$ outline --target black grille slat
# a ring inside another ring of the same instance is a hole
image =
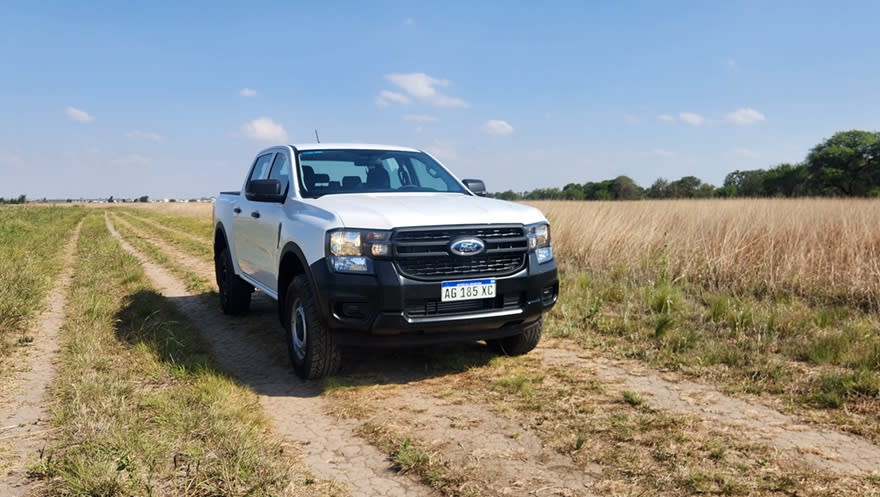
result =
[[[442,315],[477,313],[492,311],[520,309],[524,300],[522,294],[516,293],[490,299],[444,302],[437,300],[408,300],[405,305],[405,311],[408,317],[424,317]]]
[[[499,225],[495,226],[471,226],[435,228],[419,228],[398,230],[392,236],[393,256],[398,268],[403,275],[417,279],[438,280],[463,277],[481,277],[502,276],[512,274],[525,267],[528,248],[528,240],[522,226],[510,225]],[[485,252],[476,256],[457,256],[449,252],[449,244],[454,240],[462,237],[475,237],[481,239],[486,245]]]

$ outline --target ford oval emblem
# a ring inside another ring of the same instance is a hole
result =
[[[473,256],[482,253],[485,249],[485,243],[481,240],[477,238],[460,238],[452,242],[449,247],[452,253],[459,256]]]

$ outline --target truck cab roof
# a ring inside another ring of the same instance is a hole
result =
[[[391,150],[396,151],[419,152],[420,150],[408,147],[404,147],[391,145],[356,143],[309,143],[307,144],[291,144],[290,146],[298,150],[323,150],[338,149],[343,150],[347,149],[352,150]]]

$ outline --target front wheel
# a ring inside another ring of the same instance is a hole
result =
[[[317,379],[337,373],[341,365],[341,354],[340,347],[334,341],[330,331],[322,320],[310,282],[306,276],[300,275],[294,278],[288,287],[285,306],[286,312],[286,340],[291,361],[297,375],[304,379]]]
[[[493,349],[505,355],[514,356],[526,354],[535,348],[539,342],[541,338],[543,327],[543,316],[535,322],[528,325],[524,326],[522,332],[516,335],[499,339],[487,340],[487,344]]]

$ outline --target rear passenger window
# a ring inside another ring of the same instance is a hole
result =
[[[280,192],[285,195],[287,194],[288,187],[290,183],[290,164],[285,153],[277,153],[269,174],[268,179],[276,179],[280,181]]]

